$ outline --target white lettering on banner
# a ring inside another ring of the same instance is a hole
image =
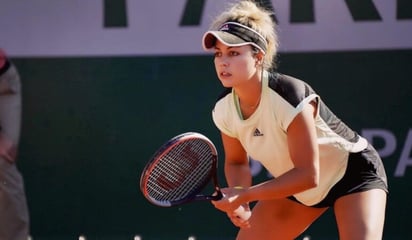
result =
[[[367,138],[369,142],[373,143],[374,138],[381,138],[384,142],[384,147],[377,150],[382,158],[388,157],[395,152],[397,146],[397,142],[394,134],[387,130],[381,129],[366,129],[362,131],[362,135]],[[412,167],[412,156],[411,158],[412,150],[412,129],[409,129],[408,133],[402,148],[400,157],[398,161],[394,175],[396,177],[404,177],[407,167]]]
[[[105,0],[82,0],[60,1],[37,0],[35,1],[2,1],[0,9],[0,46],[13,56],[74,56],[135,55],[169,55],[204,54],[200,43],[202,35],[207,29],[213,17],[224,7],[229,0],[206,0],[199,17],[199,24],[188,26],[180,23],[182,16],[192,13],[184,7],[192,0],[173,0],[169,1],[153,0],[126,0],[124,12],[127,24],[119,27],[105,27]],[[281,45],[280,51],[287,52],[360,50],[373,49],[412,49],[412,19],[405,18],[397,19],[397,6],[401,1],[376,0],[368,2],[376,13],[377,17],[361,21],[356,20],[358,12],[354,12],[347,1],[337,0],[312,0],[313,6],[312,12],[314,19],[308,22],[293,22],[290,16],[296,16],[295,9],[290,7],[292,0],[267,0],[275,9],[278,22]]]
[[[381,149],[376,149],[381,157],[384,158],[389,156],[395,152],[397,143],[396,138],[394,134],[388,130],[384,129],[364,129],[361,134],[363,136],[371,143],[372,143],[374,142],[374,138],[378,138],[382,139],[385,144],[384,145]]]
[[[394,155],[398,145],[395,135],[391,131],[384,129],[363,129],[360,134],[367,139],[370,143],[374,145],[379,154],[383,160]],[[394,174],[395,177],[404,177],[408,167],[412,167],[412,129],[409,129],[404,144],[400,146],[402,146],[400,157],[397,163],[396,168]],[[256,176],[260,174],[264,170],[262,166],[258,161],[251,159],[250,164],[252,176]],[[373,144],[375,139],[381,139],[384,143],[382,148],[378,148]],[[272,176],[266,171],[267,178]]]
[[[404,147],[403,147],[399,161],[395,171],[395,176],[400,177],[404,176],[405,172],[407,167],[412,167],[412,155],[411,157],[412,149],[412,130],[409,130],[407,137],[405,141]]]

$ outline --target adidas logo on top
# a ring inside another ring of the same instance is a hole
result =
[[[228,24],[223,25],[219,30],[222,31],[229,31],[229,27]]]
[[[257,127],[254,131],[253,136],[263,136],[264,134],[260,132],[260,131]]]

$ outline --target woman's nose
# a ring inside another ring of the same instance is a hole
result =
[[[228,58],[227,57],[223,57],[219,60],[221,60],[220,65],[224,66],[228,66],[229,64]]]

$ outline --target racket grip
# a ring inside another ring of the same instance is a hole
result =
[[[251,210],[246,210],[244,206],[240,205],[242,206],[240,206],[234,211],[237,216],[241,219],[244,220],[248,220],[251,216]]]

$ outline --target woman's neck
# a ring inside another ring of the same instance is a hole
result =
[[[238,98],[239,109],[243,119],[247,119],[258,109],[260,102],[261,98],[262,84],[262,80],[260,76],[255,79],[251,79],[249,84],[242,85],[242,87],[240,88],[235,88],[234,90]]]
[[[238,96],[240,105],[243,108],[251,108],[256,109],[259,104],[260,100],[261,93],[262,87],[262,74],[258,73],[260,74],[255,74],[253,78],[249,80],[247,84],[246,83],[241,86],[239,86],[234,89],[237,96]]]

